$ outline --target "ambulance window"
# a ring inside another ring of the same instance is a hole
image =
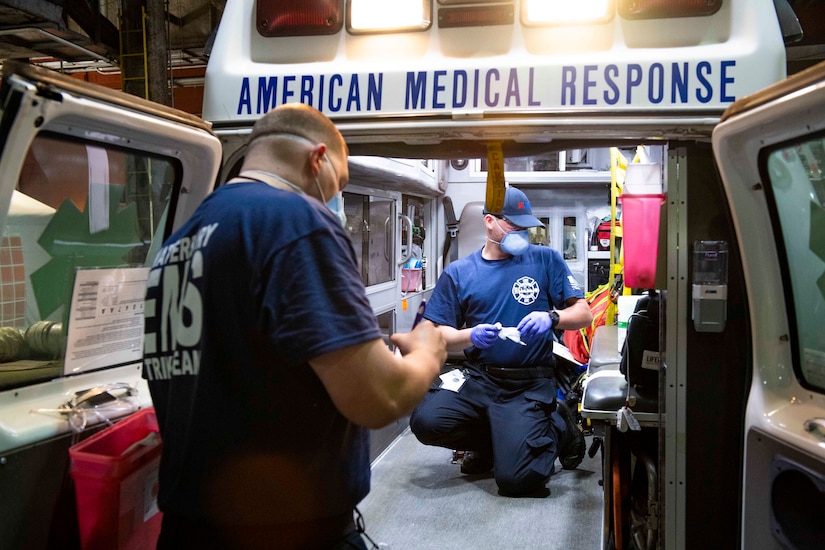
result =
[[[564,169],[564,163],[565,153],[556,151],[533,156],[505,158],[504,165],[505,176],[510,173],[535,172],[552,172],[559,171]],[[487,172],[487,159],[483,157],[480,161],[480,171]]]
[[[137,331],[134,317],[142,311],[141,281],[130,278],[139,275],[163,236],[165,214],[179,171],[176,161],[152,157],[102,144],[72,140],[53,134],[40,134],[32,143],[11,198],[0,249],[0,388],[4,389],[75,373],[139,361],[142,348],[142,328]],[[94,270],[92,282],[109,269],[128,276],[133,285],[127,307],[111,287],[97,286],[87,295],[88,313],[83,321],[76,321],[72,300],[77,297],[75,283]],[[107,306],[134,309],[132,319],[110,326],[93,320],[104,300]],[[66,353],[70,324],[77,328],[85,322],[90,326],[85,335],[73,343],[71,355]],[[131,356],[124,361],[124,349]]]
[[[563,243],[562,252],[565,260],[572,261],[576,261],[578,258],[577,233],[577,218],[574,216],[565,216],[563,223]]]
[[[795,336],[796,371],[805,386],[825,392],[825,324],[822,320],[825,309],[825,173],[825,136],[821,136],[795,143],[773,151],[767,157],[767,173],[775,216],[778,220],[777,237],[779,250],[785,254],[783,269],[786,282],[786,295],[792,305],[790,323]]]
[[[542,226],[534,227],[529,228],[528,232],[531,244],[546,246],[550,243],[550,234],[549,229],[551,221],[548,217],[537,216],[538,218],[543,224]]]

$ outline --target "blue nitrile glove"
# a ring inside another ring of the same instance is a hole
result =
[[[552,320],[548,311],[533,311],[525,316],[519,323],[517,327],[519,331],[520,335],[523,339],[530,339],[546,332],[552,328]]]
[[[470,338],[473,344],[476,348],[483,349],[491,347],[496,342],[500,328],[501,327],[493,324],[479,324],[471,329]]]

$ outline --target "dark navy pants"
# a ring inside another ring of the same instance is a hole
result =
[[[529,493],[543,486],[553,471],[553,465],[564,440],[566,428],[564,421],[555,410],[557,387],[555,380],[551,378],[516,380],[498,378],[472,367],[464,369],[466,381],[457,392],[433,386],[420,404],[413,412],[410,419],[411,430],[421,443],[458,450],[470,450],[491,453],[494,461],[494,476],[501,493],[514,496]]]

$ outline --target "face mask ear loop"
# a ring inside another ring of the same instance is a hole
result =
[[[499,230],[503,233],[503,236],[501,240],[503,240],[503,237],[506,236],[507,232],[502,229],[504,228],[501,228],[497,218],[493,215],[495,225],[497,226]],[[487,237],[487,239],[491,242],[500,246],[501,245],[501,241],[497,241]]]

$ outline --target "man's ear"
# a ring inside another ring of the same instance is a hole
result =
[[[316,177],[320,174],[321,168],[320,162],[328,162],[325,156],[326,154],[327,146],[323,143],[317,143],[310,149],[309,160],[310,168],[314,177]]]

